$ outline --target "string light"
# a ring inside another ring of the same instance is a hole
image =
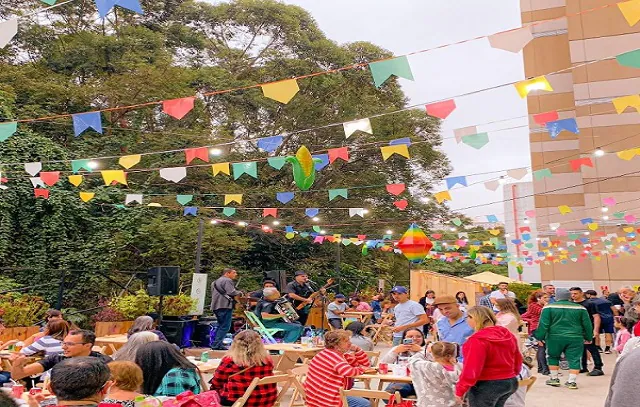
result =
[[[318,222],[320,220],[319,217],[313,217],[312,220],[314,222]]]
[[[504,185],[506,182],[506,178],[505,180],[504,176],[501,176],[498,181],[499,184]]]
[[[238,226],[243,227],[247,226],[247,223],[243,221],[241,221],[237,223]]]
[[[606,215],[601,218],[606,221],[609,220],[609,216]]]
[[[586,235],[590,235],[590,232],[586,231],[582,234]]]
[[[605,153],[602,149],[598,148],[596,151],[595,149],[594,156],[599,157],[601,157],[605,155]]]
[[[87,164],[87,166],[91,169],[95,169],[99,167],[99,165],[97,161],[89,161]]]
[[[422,203],[426,203],[430,202],[430,199],[427,197],[424,197],[420,198],[420,199]]]
[[[218,221],[214,219],[209,222],[212,224],[217,224],[218,222]]]
[[[320,234],[325,235],[326,233],[326,231],[325,230],[321,230],[320,233]]]
[[[451,227],[450,230],[451,232],[455,232],[456,230],[456,228],[455,227]]]
[[[280,222],[276,220],[271,223],[275,226],[281,225],[280,224]]]
[[[393,232],[392,230],[388,230],[387,229],[386,234],[390,235],[394,233]]]
[[[363,212],[363,214],[368,214],[369,212],[369,210],[368,209],[364,209]]]
[[[525,224],[529,224],[530,222],[528,218],[525,218],[524,221]]]
[[[605,213],[609,211],[609,208],[607,207],[602,207],[601,210],[604,214]]]
[[[263,231],[269,231],[272,229],[269,226],[265,225],[263,225],[262,228]]]
[[[209,151],[210,155],[215,156],[219,156],[223,154],[223,151],[221,149],[217,148],[211,148]]]

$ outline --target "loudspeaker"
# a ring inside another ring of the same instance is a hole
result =
[[[165,335],[170,343],[175,344],[180,348],[186,348],[192,346],[191,340],[195,330],[197,321],[195,320],[169,320],[163,319],[158,329]]]
[[[150,296],[159,296],[174,295],[178,294],[179,290],[180,267],[176,266],[159,266],[148,269],[148,280],[147,291]]]
[[[197,347],[211,347],[217,330],[218,326],[217,320],[213,317],[201,317],[196,326],[194,334],[192,338],[192,344]]]
[[[277,289],[281,292],[287,284],[286,275],[286,271],[282,270],[274,270],[270,271],[263,272],[264,280],[271,280],[275,281]]]

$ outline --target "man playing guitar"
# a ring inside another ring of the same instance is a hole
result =
[[[295,274],[294,281],[288,283],[284,290],[284,292],[292,303],[299,316],[298,322],[304,326],[306,325],[310,310],[317,296],[326,292],[325,288],[333,284],[333,279],[329,279],[326,286],[323,286],[317,293],[309,284],[309,278],[305,271],[296,271]]]

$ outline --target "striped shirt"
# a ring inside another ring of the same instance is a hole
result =
[[[30,356],[40,352],[44,352],[46,356],[55,355],[63,352],[62,346],[62,342],[59,340],[47,335],[42,337],[32,344],[22,349],[21,353],[25,355]]]
[[[342,354],[332,349],[325,349],[314,357],[310,362],[308,375],[304,385],[306,392],[306,407],[342,407],[342,402],[340,396],[340,388],[348,388],[348,377],[353,377],[361,374],[365,371],[363,367],[369,367],[370,365],[367,355],[361,350],[351,353]]]

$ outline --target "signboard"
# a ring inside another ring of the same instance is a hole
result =
[[[191,292],[190,297],[196,300],[196,304],[193,311],[189,315],[202,315],[204,311],[206,292],[207,294],[207,274],[201,273],[194,273],[192,280]]]

